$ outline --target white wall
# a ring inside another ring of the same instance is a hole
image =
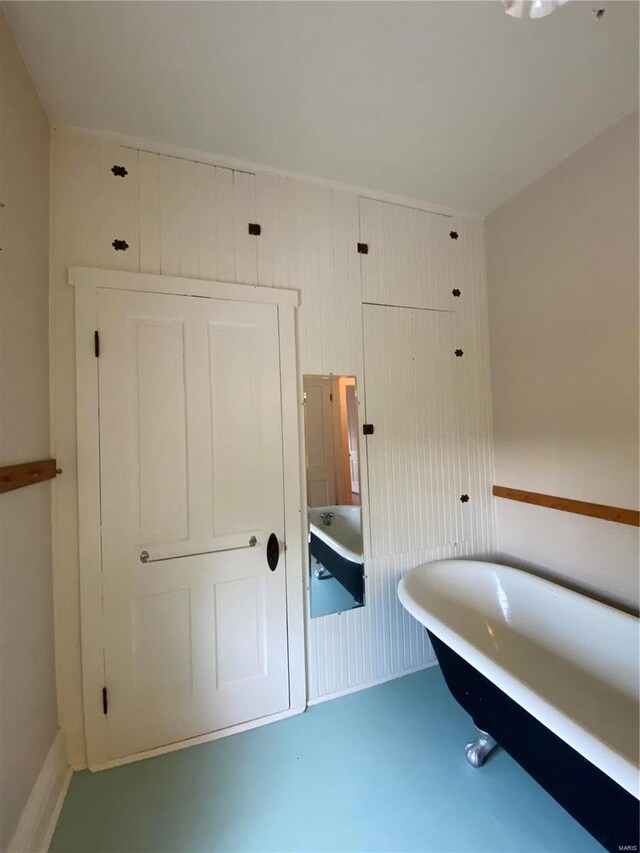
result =
[[[346,374],[357,378],[361,401],[366,397],[363,344],[361,255],[355,250],[359,240],[381,241],[368,205],[364,205],[372,226],[367,236],[360,230],[364,203],[357,192],[315,181],[296,180],[265,172],[234,171],[212,165],[216,158],[181,151],[182,159],[153,152],[153,144],[127,144],[85,133],[58,128],[54,133],[51,291],[54,368],[54,447],[66,475],[56,482],[54,526],[57,677],[61,719],[74,765],[84,763],[84,740],[81,702],[75,421],[74,294],[66,279],[67,266],[78,265],[187,276],[301,290],[298,335],[299,374]],[[464,477],[475,497],[467,507],[465,540],[435,549],[426,541],[411,553],[389,554],[374,560],[367,552],[367,603],[364,608],[308,622],[308,689],[312,700],[378,682],[434,661],[425,633],[398,605],[395,590],[402,573],[427,557],[490,553],[493,547],[488,352],[482,221],[442,217],[441,231],[448,246],[450,227],[460,230],[455,271],[465,298],[447,297],[454,305],[469,357],[457,364],[466,398],[469,453],[464,458]],[[414,246],[409,238],[402,251],[414,265],[427,244],[424,233],[417,227]],[[402,234],[413,213],[408,209],[386,205]],[[249,221],[262,224],[262,236],[253,238],[246,233]],[[130,243],[127,252],[115,252],[110,244],[116,237]],[[388,286],[380,278],[374,289],[388,301]],[[127,168],[126,178],[112,175],[113,164]],[[378,263],[374,250],[365,258],[370,265]],[[366,466],[362,467],[362,490],[366,496]]]
[[[637,510],[638,506],[638,113],[623,119],[492,214],[486,223],[496,484],[505,486]],[[525,563],[613,601],[634,608],[638,606],[638,528],[497,499],[499,550],[505,560]]]
[[[48,248],[49,148],[49,125],[3,17],[0,12],[0,80],[1,94],[0,167],[2,215],[0,314],[0,465],[49,458]],[[58,730],[54,674],[51,549],[51,484],[47,482],[0,495],[0,549],[1,571],[0,660],[1,696],[0,729],[0,846],[4,849],[13,835],[22,811]]]

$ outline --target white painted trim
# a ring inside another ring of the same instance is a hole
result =
[[[409,207],[453,218],[462,217],[477,221],[484,221],[486,217],[482,214],[430,203],[423,200],[396,194],[364,188],[329,179],[256,163],[200,150],[146,139],[108,131],[99,131],[64,125],[57,125],[52,129],[72,134],[109,140],[124,147],[203,163],[245,172],[269,174],[357,194],[364,197]]]
[[[180,277],[83,267],[70,267],[68,275],[69,284],[78,287],[103,288],[200,297],[244,302],[274,304],[286,306],[298,307],[300,303],[299,291],[294,290]]]
[[[282,395],[284,488],[286,542],[287,634],[288,638],[290,707],[285,716],[301,712],[307,704],[303,585],[304,579],[303,537],[301,528],[300,445],[297,410],[297,380],[295,311],[299,298],[298,291],[86,268],[69,268],[69,281],[76,287],[76,353],[79,539],[83,696],[87,763],[92,770],[108,767],[210,740],[280,719],[280,715],[271,716],[172,745],[112,761],[108,760],[107,724],[101,705],[101,692],[105,683],[104,664],[104,618],[102,604],[102,583],[98,397],[98,372],[92,338],[97,325],[97,288],[110,288],[277,304]],[[200,285],[200,292],[194,292],[194,285]]]
[[[68,764],[66,747],[63,732],[58,730],[24,808],[14,835],[7,848],[6,853],[44,853],[48,849],[64,800],[73,771]]]
[[[102,577],[99,441],[98,390],[98,368],[93,346],[93,335],[97,327],[97,288],[88,284],[76,289],[76,377],[78,512],[81,639],[82,643],[82,683],[87,765],[102,761],[107,753],[107,729],[101,705],[101,692],[104,685],[104,621],[102,603]]]
[[[280,305],[278,311],[281,387],[284,492],[285,498],[285,551],[289,670],[289,691],[290,707],[305,707],[307,698],[304,587],[305,574],[304,561],[305,540],[302,528],[303,509],[301,486],[301,446],[297,404],[298,382],[295,312],[293,307]]]
[[[319,696],[308,700],[308,707],[316,705],[358,692],[369,689],[411,674],[437,666],[439,665],[436,659],[431,662],[420,666],[407,669],[401,672],[396,672],[386,676],[361,684],[328,694],[323,694]]]
[[[115,759],[88,768],[93,772],[97,772],[115,767],[124,765],[203,744],[254,729],[275,722],[304,713],[306,706],[301,706],[271,715],[196,737]]]

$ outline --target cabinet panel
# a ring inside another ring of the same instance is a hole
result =
[[[252,284],[257,283],[257,237],[248,234],[249,223],[255,221],[255,175],[206,164],[140,151],[139,207],[140,229],[140,267],[143,272]]]
[[[360,238],[368,245],[368,253],[360,255],[361,261],[363,302],[409,307],[457,310],[457,298],[453,294],[456,284],[456,271],[459,240],[450,235],[455,232],[450,217],[366,198],[360,198]]]
[[[374,434],[366,438],[369,482],[371,554],[375,558],[458,544],[463,540],[461,491],[460,416],[461,357],[456,356],[456,315],[444,312],[364,305],[364,331],[367,422],[374,424]]]
[[[358,239],[358,198],[354,195],[322,185],[312,185],[273,175],[258,173],[256,177],[257,217],[263,228],[258,244],[259,285],[296,289],[300,291],[301,303],[298,313],[299,323],[299,362],[302,374],[361,375],[362,345],[360,273],[356,247]]]

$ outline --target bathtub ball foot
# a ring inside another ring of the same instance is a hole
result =
[[[324,567],[319,564],[319,567],[314,570],[314,576],[319,580],[323,580],[332,577],[331,573]]]
[[[465,750],[466,757],[471,766],[477,768],[482,766],[487,757],[497,745],[496,741],[492,736],[485,732],[479,730],[479,735],[476,741],[466,745]]]

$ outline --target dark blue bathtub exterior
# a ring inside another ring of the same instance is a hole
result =
[[[364,567],[362,563],[356,563],[345,558],[336,552],[322,540],[311,532],[310,541],[310,552],[342,585],[353,597],[357,605],[364,605]]]
[[[453,696],[470,715],[478,728],[488,733],[568,812],[609,851],[638,851],[640,811],[638,800],[543,725],[430,631],[429,636],[447,684]],[[615,709],[612,709],[611,725],[615,725]]]

